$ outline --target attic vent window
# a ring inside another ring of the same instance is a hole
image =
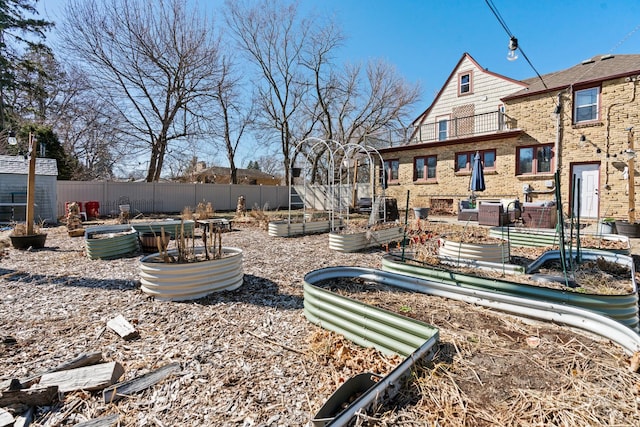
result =
[[[596,62],[591,58],[584,60],[582,62],[583,65],[590,64]]]
[[[606,55],[601,56],[601,61],[602,61],[613,58],[615,56],[611,54],[608,54]]]

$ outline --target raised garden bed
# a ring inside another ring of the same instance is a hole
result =
[[[507,227],[492,227],[489,231],[489,237],[507,240],[512,246],[533,247],[546,247],[557,246],[559,243],[559,234],[558,230],[546,229]],[[599,249],[622,254],[630,254],[631,250],[630,242],[628,237],[614,234],[590,234],[580,234],[580,243],[582,247],[587,247],[593,249]],[[571,244],[575,248],[577,243],[575,241]]]
[[[415,253],[406,251],[404,259],[399,253],[388,254],[383,257],[383,270],[436,281],[441,283],[473,289],[486,290],[514,296],[519,296],[585,308],[607,316],[633,329],[638,331],[638,294],[633,261],[631,257],[602,251],[592,251],[584,250],[581,255],[584,264],[588,270],[583,277],[596,277],[595,267],[611,268],[616,269],[616,274],[623,275],[627,279],[612,280],[610,274],[605,272],[600,283],[576,280],[575,275],[569,282],[561,272],[554,270],[552,263],[560,261],[560,251],[549,251],[526,267],[526,275],[511,276],[508,281],[501,277],[498,269],[494,275],[485,275],[477,269],[453,269],[438,265],[431,265],[418,259]],[[612,289],[613,283],[619,283],[619,288]],[[568,282],[574,287],[567,286]]]
[[[110,225],[108,226],[98,226],[86,228],[85,235],[86,254],[91,259],[107,259],[116,258],[139,251],[138,240],[138,234],[134,228],[130,225]]]
[[[268,235],[274,237],[287,237],[310,234],[326,233],[331,230],[331,220],[321,220],[298,222],[283,220],[281,221],[271,221],[268,225]],[[342,220],[338,219],[334,221],[334,226],[338,227],[342,225]]]
[[[395,225],[388,226],[381,224],[362,231],[352,231],[348,229],[338,232],[333,232],[329,233],[329,245],[330,249],[340,252],[354,252],[371,247],[380,246],[393,242],[401,242],[403,239],[404,227]]]
[[[243,283],[242,250],[238,248],[222,247],[222,257],[218,259],[204,259],[204,247],[197,247],[194,254],[201,258],[192,262],[180,263],[166,263],[160,253],[156,253],[144,257],[139,261],[140,271],[140,279],[142,291],[160,300],[179,301],[197,299],[218,291],[238,289]],[[174,258],[178,254],[177,250],[171,250],[166,253]]]

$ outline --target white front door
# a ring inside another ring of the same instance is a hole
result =
[[[600,164],[584,164],[582,165],[573,165],[572,179],[576,180],[575,187],[572,181],[572,189],[575,189],[575,194],[573,194],[573,207],[572,212],[575,217],[578,212],[578,197],[580,202],[580,209],[579,216],[582,218],[598,218],[599,198],[598,192],[599,188]],[[578,195],[577,180],[580,180],[580,190]]]

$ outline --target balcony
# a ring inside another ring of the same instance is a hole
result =
[[[378,149],[434,142],[440,142],[485,135],[494,134],[516,129],[516,121],[500,111],[495,111],[476,115],[456,118],[450,120],[428,123],[400,130],[392,130],[366,136],[366,144]]]

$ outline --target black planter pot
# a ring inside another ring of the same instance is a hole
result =
[[[13,247],[20,250],[25,250],[31,248],[36,249],[40,249],[44,247],[47,235],[48,234],[42,233],[41,234],[27,235],[10,235],[11,242]]]
[[[640,223],[636,222],[632,223],[625,221],[615,220],[615,227],[618,234],[632,238],[640,238]]]

